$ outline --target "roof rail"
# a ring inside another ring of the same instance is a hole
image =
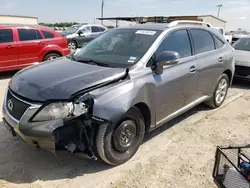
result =
[[[215,28],[209,23],[208,23],[200,21],[186,20],[175,20],[171,22],[167,25],[170,27],[175,26],[181,24],[189,24],[200,25],[208,27]]]

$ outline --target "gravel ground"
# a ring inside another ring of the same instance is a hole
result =
[[[225,103],[220,109],[212,110],[202,105],[197,107],[146,136],[145,141],[135,156],[130,161],[123,165],[116,167],[111,167],[98,161],[97,162],[63,153],[56,157],[51,153],[34,148],[25,144],[18,138],[14,138],[5,130],[0,119],[0,187],[16,187],[20,188],[27,187],[65,188],[110,187],[114,188],[129,187],[157,187],[184,188],[191,187],[198,188],[203,187],[208,188],[215,187],[211,176],[213,167],[215,150],[217,145],[241,144],[248,143],[250,128],[249,124],[250,120],[250,84],[238,82],[230,89]],[[13,73],[0,76],[0,105],[1,105],[8,79]]]

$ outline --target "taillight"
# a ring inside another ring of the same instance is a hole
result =
[[[65,47],[68,47],[68,39],[67,41],[66,37],[62,37],[63,43],[64,46],[65,44]]]

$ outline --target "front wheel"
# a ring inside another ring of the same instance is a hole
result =
[[[106,124],[100,125],[97,135],[96,142],[97,150],[98,154],[103,161],[111,165],[119,165],[124,163],[130,159],[135,154],[142,142],[144,137],[145,131],[145,125],[143,116],[140,110],[136,107],[132,107],[121,119],[117,124],[110,125]]]
[[[68,42],[68,45],[69,49],[74,50],[78,49],[76,48],[78,47],[76,42],[72,40]]]
[[[223,103],[226,97],[228,91],[229,85],[229,79],[227,75],[226,74],[222,74],[218,80],[217,84],[214,91],[212,98],[207,102],[207,106],[208,105],[213,108],[217,108],[221,106]]]

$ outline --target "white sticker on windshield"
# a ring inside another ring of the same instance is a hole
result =
[[[131,55],[130,60],[136,60],[138,58],[136,57],[132,57]]]
[[[156,31],[143,30],[139,30],[135,33],[137,34],[150,35],[155,35]]]
[[[130,63],[134,63],[134,60],[129,60],[126,62]]]

